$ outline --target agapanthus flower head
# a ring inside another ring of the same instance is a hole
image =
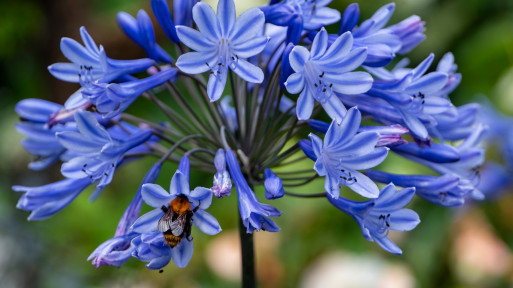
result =
[[[396,254],[402,254],[401,249],[388,238],[389,231],[408,231],[414,229],[420,222],[418,214],[409,209],[402,208],[409,203],[415,194],[415,188],[405,188],[397,191],[395,185],[389,184],[380,191],[378,198],[363,202],[358,202],[346,199],[342,197],[335,199],[329,196],[328,199],[334,206],[353,217],[357,221],[361,228],[365,238],[370,241],[374,241],[384,249],[389,252]]]
[[[311,133],[310,137],[316,158],[314,169],[321,176],[326,176],[324,188],[331,198],[337,199],[339,196],[340,186],[345,185],[357,193],[365,197],[374,198],[378,196],[379,190],[376,184],[358,170],[367,169],[374,167],[381,163],[386,158],[389,149],[385,147],[375,147],[379,139],[379,134],[372,132],[367,132],[357,133],[361,120],[361,115],[357,108],[353,107],[348,112],[340,124],[333,121],[323,140]]]
[[[196,51],[187,53],[179,57],[176,64],[179,69],[186,73],[193,74],[203,73],[207,71],[211,72],[206,90],[212,102],[218,100],[222,95],[226,82],[229,68],[244,80],[253,83],[261,83],[265,76],[260,68],[250,63],[246,59],[260,53],[264,48],[268,40],[266,36],[260,34],[263,30],[265,20],[262,11],[256,8],[247,10],[236,19],[235,6],[233,0],[219,0],[217,10],[217,17],[212,8],[207,3],[199,2],[193,8],[193,18],[200,31],[184,26],[176,26],[177,33],[182,43]]]
[[[373,79],[367,72],[351,72],[363,63],[366,57],[366,48],[353,48],[353,39],[350,33],[345,33],[338,37],[332,45],[328,47],[328,33],[323,27],[313,41],[310,50],[302,46],[296,46],[291,52],[289,58],[290,64],[295,73],[289,76],[285,84],[288,92],[294,94],[300,93],[297,103],[297,116],[299,120],[309,120],[314,107],[314,100],[320,103],[328,115],[339,124],[347,111],[340,99],[335,96],[335,92],[347,94],[358,94],[368,91],[372,85]]]

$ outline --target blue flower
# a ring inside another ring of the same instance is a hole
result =
[[[283,186],[282,180],[270,169],[266,168],[264,172],[264,177],[265,197],[270,200],[280,198],[284,196],[285,192]]]
[[[144,202],[155,209],[143,215],[135,221],[132,227],[134,232],[141,233],[152,233],[158,230],[159,234],[154,234],[154,241],[158,241],[158,247],[163,246],[162,241],[167,248],[161,248],[163,251],[170,250],[169,255],[175,255],[172,257],[176,266],[181,267],[186,267],[192,256],[192,241],[185,236],[176,247],[170,248],[165,242],[162,232],[166,232],[163,227],[159,227],[159,221],[165,214],[162,207],[166,207],[175,199],[179,197],[185,199],[190,203],[192,211],[196,210],[193,215],[192,223],[204,233],[208,235],[215,235],[221,231],[219,224],[215,218],[204,210],[208,208],[211,204],[212,198],[212,191],[206,188],[198,187],[190,192],[189,186],[188,171],[185,175],[181,170],[177,170],[171,180],[169,193],[160,186],[156,184],[146,184],[142,186],[142,197]],[[149,244],[142,236],[142,242]],[[153,270],[158,268],[149,268]],[[165,255],[168,255],[166,251]]]
[[[101,266],[113,266],[120,267],[131,257],[133,252],[135,251],[135,247],[131,243],[132,240],[140,234],[137,233],[130,233],[128,234],[114,237],[106,241],[96,248],[93,252],[88,258],[87,261],[91,261],[92,259],[92,264],[97,268]]]
[[[216,174],[214,175],[213,186],[211,189],[215,197],[220,198],[230,195],[232,186],[231,179],[229,173],[226,168],[226,162],[225,153],[223,149],[219,149],[216,153],[214,160],[214,164],[216,168]]]
[[[366,58],[366,48],[357,48],[352,50],[353,40],[351,33],[343,33],[328,49],[328,34],[324,28],[316,35],[309,52],[305,47],[299,46],[294,47],[289,57],[291,67],[296,73],[289,76],[285,84],[288,92],[294,94],[300,93],[297,103],[296,111],[299,120],[309,120],[314,107],[314,99],[321,104],[329,116],[339,124],[347,111],[340,99],[336,97],[334,92],[349,94],[357,94],[365,92],[371,88],[373,79],[367,72],[349,72],[360,66]]]
[[[156,43],[155,34],[151,20],[147,13],[143,10],[139,10],[136,19],[126,12],[118,12],[117,19],[118,23],[121,28],[129,38],[145,50],[149,58],[150,58],[158,62],[159,61],[166,63],[170,63],[173,59],[165,50]]]
[[[273,5],[262,7],[261,8],[265,15],[266,22],[281,26],[288,26],[287,37],[287,42],[298,44],[301,34],[305,30],[315,30],[327,25],[337,22],[340,18],[340,14],[337,10],[326,7],[333,0],[285,0],[285,1],[277,3]]]
[[[326,176],[324,188],[333,199],[339,198],[340,185],[345,185],[357,193],[365,197],[374,198],[378,196],[379,192],[378,188],[375,183],[366,176],[356,170],[368,169],[374,167],[382,162],[386,158],[389,149],[385,147],[375,147],[379,139],[379,135],[374,132],[367,132],[357,133],[361,120],[361,115],[357,108],[353,107],[347,113],[340,125],[333,121],[324,137],[324,141],[314,134],[309,135],[311,140],[316,159],[314,167],[315,171],[321,176]]]
[[[12,187],[13,191],[24,192],[17,204],[17,208],[20,209],[31,212],[27,220],[43,220],[48,218],[56,213],[65,207],[79,195],[85,188],[91,184],[90,180],[86,178],[79,179],[66,179],[53,183],[37,187],[15,186]]]
[[[133,251],[132,256],[144,262],[149,262],[146,266],[148,269],[157,270],[166,266],[170,261],[172,257],[172,251],[175,249],[170,249],[168,245],[165,241],[162,232],[153,232],[149,233],[144,233],[136,237],[132,240],[131,245],[135,248]],[[183,244],[187,244],[186,246],[189,247],[190,257],[185,257],[190,260],[193,250],[192,241],[185,240],[178,246],[184,246]],[[176,266],[185,268],[186,264],[182,266]]]
[[[357,202],[340,197],[337,199],[327,196],[328,200],[337,208],[353,217],[357,221],[361,228],[365,238],[370,241],[374,241],[384,249],[389,252],[396,254],[402,254],[401,249],[388,238],[389,231],[409,231],[415,228],[420,222],[418,214],[409,209],[402,208],[409,203],[415,194],[415,188],[405,188],[398,191],[393,184],[389,184],[380,191],[378,198],[363,202]]]
[[[373,180],[383,183],[393,183],[398,186],[407,187],[415,187],[415,191],[416,195],[438,205],[446,207],[454,207],[463,205],[465,201],[466,196],[473,190],[467,186],[460,185],[460,178],[456,175],[447,174],[439,177],[427,175],[402,175],[392,174],[380,171],[370,170],[365,174]]]
[[[130,231],[131,227],[138,217],[141,209],[142,203],[141,190],[143,184],[155,182],[163,164],[159,161],[148,171],[143,180],[132,201],[125,211],[118,224],[114,237],[106,241],[96,248],[87,260],[92,260],[92,264],[97,268],[104,265],[115,266],[120,267],[131,257],[136,247],[130,243],[133,239],[141,234]]]
[[[176,64],[178,68],[186,73],[195,74],[211,71],[207,87],[207,92],[211,101],[216,101],[221,97],[225,86],[229,68],[243,79],[252,83],[262,83],[264,75],[261,69],[245,60],[261,52],[267,43],[268,38],[260,34],[263,30],[265,18],[262,12],[256,8],[248,10],[236,18],[235,8],[233,0],[219,0],[217,18],[212,8],[208,4],[201,2],[196,4],[193,9],[193,17],[200,31],[184,26],[176,26],[178,36],[183,43],[197,52],[191,52],[180,56]]]
[[[130,106],[142,93],[162,84],[176,76],[176,69],[172,68],[167,69],[146,78],[120,83],[104,83],[97,80],[93,81],[90,76],[91,76],[90,72],[86,67],[85,72],[81,78],[81,83],[82,87],[81,92],[81,96],[95,105],[97,111],[105,118],[111,118],[117,116]]]
[[[365,21],[358,27],[356,27],[360,14],[359,8],[357,3],[353,3],[347,7],[343,15],[339,31],[339,34],[349,31],[353,34],[355,47],[366,47],[368,53],[364,65],[375,67],[381,67],[387,65],[396,55],[396,53],[405,54],[411,50],[425,38],[424,32],[424,24],[418,16],[412,16],[395,25],[384,28],[395,10],[395,4],[391,3],[384,6],[377,10],[372,17]]]
[[[382,68],[368,70],[382,79],[374,82],[373,87],[366,94],[383,99],[396,109],[398,114],[402,119],[413,135],[420,140],[424,141],[428,140],[428,131],[426,127],[436,125],[436,121],[433,115],[442,113],[451,110],[454,116],[456,111],[450,100],[443,96],[442,92],[449,79],[447,73],[437,72],[425,73],[433,61],[434,55],[432,54],[427,58],[414,69],[406,69],[390,72]]]
[[[83,67],[91,67],[92,79],[104,82],[109,82],[116,79],[121,78],[127,75],[140,72],[152,66],[154,60],[148,59],[126,60],[116,60],[108,58],[102,46],[98,47],[84,27],[80,27],[80,33],[85,46],[70,38],[62,38],[61,43],[61,50],[65,57],[73,63],[56,63],[47,68],[53,76],[63,81],[78,83],[80,74]]]
[[[442,175],[457,175],[460,179],[458,185],[465,197],[469,196],[475,199],[480,200],[484,198],[483,194],[477,187],[479,183],[479,167],[484,163],[484,149],[478,145],[486,131],[486,127],[480,124],[475,129],[463,142],[452,151],[439,151],[440,146],[424,147],[415,148],[409,147],[406,149],[398,150],[394,148],[394,152],[406,158],[431,168]],[[454,152],[458,153],[458,158],[454,162]],[[450,147],[448,144],[444,147]]]
[[[358,129],[358,133],[365,132],[375,132],[379,134],[379,139],[376,145],[377,147],[384,146],[393,146],[405,144],[408,142],[406,140],[402,139],[402,135],[409,132],[409,130],[397,124],[388,126],[362,126]],[[310,127],[316,132],[324,134],[326,133],[330,125],[331,124],[318,120],[312,119],[308,121]]]
[[[61,168],[61,172],[65,177],[76,179],[87,177],[92,182],[99,181],[96,191],[92,197],[94,199],[104,187],[110,183],[113,177],[116,167],[122,160],[123,154],[129,150],[143,143],[149,139],[151,135],[151,130],[145,130],[129,136],[122,140],[115,140],[109,134],[98,122],[93,114],[86,111],[80,110],[75,113],[75,120],[78,131],[68,131],[57,133],[56,135],[60,143],[67,149],[80,155],[71,159],[63,164]]]
[[[57,132],[68,131],[72,131],[77,129],[71,124],[47,125],[53,115],[62,109],[62,105],[39,99],[26,99],[16,103],[15,110],[23,121],[16,124],[17,131],[27,137],[20,142],[24,148],[31,154],[35,156],[35,159],[29,163],[29,168],[33,170],[42,170],[59,160],[68,160],[71,155],[67,151],[59,142],[55,136]]]
[[[247,233],[251,233],[255,230],[259,231],[262,230],[270,232],[277,232],[281,229],[273,221],[267,217],[277,217],[281,215],[280,211],[271,205],[260,203],[252,190],[249,186],[242,173],[235,155],[231,149],[227,148],[226,151],[226,157],[229,170],[235,186],[237,190],[240,215],[243,223],[246,228]]]

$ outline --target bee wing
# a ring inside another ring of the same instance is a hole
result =
[[[183,233],[185,225],[186,225],[187,213],[182,213],[184,214],[180,214],[172,223],[171,221],[171,227],[170,227],[172,234],[176,236],[180,236]]]
[[[173,214],[172,212],[170,213],[165,213],[164,216],[161,217],[158,222],[158,230],[162,232],[165,232],[171,229],[173,221],[172,220]],[[171,211],[170,209],[169,211]]]

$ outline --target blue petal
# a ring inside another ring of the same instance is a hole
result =
[[[111,140],[110,136],[106,130],[100,125],[93,114],[93,113],[83,110],[78,110],[75,114],[75,120],[77,127],[81,134],[90,139],[97,142],[102,143],[106,143]]]
[[[355,107],[349,109],[340,125],[338,125],[333,121],[328,130],[324,139],[324,147],[329,148],[344,145],[348,143],[352,140],[352,136],[356,134],[360,126],[361,118],[361,114],[359,110]]]
[[[413,198],[415,194],[415,188],[411,187],[405,188],[397,191],[395,185],[391,183],[383,188],[379,197],[375,202],[376,205],[374,206],[373,210],[379,214],[382,214],[388,211],[398,210],[406,206]]]
[[[211,41],[215,41],[221,38],[221,29],[219,21],[216,17],[213,9],[207,4],[203,2],[200,2],[193,7],[193,18],[201,33]]]
[[[307,88],[305,88],[298,97],[296,110],[297,116],[299,120],[308,120],[310,117],[313,111],[314,105],[314,100],[313,96],[309,93]]]
[[[237,44],[232,45],[233,52],[240,58],[248,58],[258,54],[263,51],[269,40],[269,38],[264,36],[260,36],[262,37],[256,37],[247,41],[241,42]]]
[[[173,260],[173,262],[177,267],[182,268],[186,267],[190,261],[192,257],[194,249],[193,246],[193,242],[188,240],[185,236],[180,243],[180,244],[171,249],[171,256]]]
[[[212,191],[209,189],[202,187],[196,187],[195,189],[190,192],[189,198],[200,202],[200,209],[206,209],[211,206],[212,198]]]
[[[46,123],[48,120],[50,115],[62,109],[62,105],[48,101],[39,99],[25,99],[18,102],[15,106],[15,111],[22,119],[29,120],[33,122]]]
[[[374,132],[361,132],[353,136],[348,136],[352,138],[350,142],[343,145],[339,145],[332,147],[330,147],[329,152],[335,154],[349,155],[354,156],[366,154],[371,152],[375,150],[376,143],[377,143],[379,138],[379,134]]]
[[[229,35],[229,39],[233,46],[241,45],[244,42],[248,41],[252,39],[257,35],[261,35],[264,27],[265,21],[265,17],[263,13],[259,8],[253,8],[246,11],[239,16],[236,21],[234,27]]]
[[[209,76],[209,78],[207,86],[207,93],[211,101],[212,102],[217,100],[221,97],[225,87],[227,78],[227,69],[224,67],[217,71],[220,73],[215,74],[215,72],[211,73]]]
[[[222,230],[218,222],[215,217],[208,213],[202,210],[198,210],[195,214],[194,212],[193,221],[194,225],[198,227],[199,230],[208,235],[215,235],[222,231]]]
[[[315,12],[309,20],[304,22],[304,29],[309,30],[314,30],[326,25],[332,24],[340,20],[341,16],[339,11],[330,8],[324,7],[316,8]]]
[[[390,222],[390,229],[397,231],[409,231],[415,228],[420,222],[418,214],[412,210],[408,209],[402,209],[391,213]]]
[[[285,81],[285,86],[288,92],[292,94],[296,94],[300,93],[303,89],[305,85],[305,81],[304,74],[302,73],[294,73],[288,77],[286,83]]]
[[[429,53],[431,54],[424,60],[415,68],[412,70],[413,78],[413,79],[417,79],[419,78],[426,73],[426,72],[431,65],[434,59],[434,55],[433,53]]]
[[[310,54],[308,50],[305,47],[301,46],[297,46],[295,47],[294,47],[289,56],[290,65],[295,72],[302,72],[304,68],[305,63],[309,60]]]
[[[330,58],[326,58],[323,63],[326,68],[323,69],[327,72],[335,73],[340,73],[354,70],[363,64],[363,63],[367,57],[367,49],[363,48],[357,48],[352,50],[349,54],[345,55],[343,59],[332,58],[330,62]]]
[[[198,74],[210,70],[213,65],[217,64],[218,56],[216,50],[210,50],[203,52],[191,52],[181,55],[178,59],[176,63],[177,67],[182,71],[186,73],[193,74]]]
[[[219,0],[217,7],[217,18],[221,26],[221,34],[223,37],[227,37],[231,30],[234,25],[236,17],[236,12],[235,5],[233,0]]]
[[[357,180],[358,181],[348,186],[350,189],[364,197],[369,198],[377,198],[379,195],[379,190],[376,184],[369,178],[365,175],[357,171],[351,171],[352,176],[356,178]]]
[[[158,222],[160,218],[164,215],[164,212],[159,208],[151,211],[143,215],[136,220],[132,226],[133,231],[139,233],[145,233],[152,232],[158,230]]]
[[[427,129],[426,128],[424,124],[415,116],[410,114],[411,113],[406,112],[401,109],[397,109],[406,125],[415,136],[422,140],[423,140],[427,139],[428,135]]]
[[[92,53],[97,54],[99,54],[100,51],[98,47],[93,39],[87,31],[85,27],[83,25],[80,29],[80,33],[82,40],[82,41],[87,49]]]
[[[79,63],[83,65],[95,66],[99,64],[97,56],[92,54],[79,43],[71,38],[63,37],[61,41],[60,47],[62,52],[67,59],[74,63]]]
[[[170,187],[170,195],[175,196],[182,195],[189,196],[190,193],[188,180],[184,174],[177,170],[177,171],[173,176],[171,180]]]
[[[177,33],[175,26],[171,17],[170,11],[166,0],[151,0],[151,4],[153,12],[157,20],[164,31],[167,37],[176,43],[180,42],[178,38]]]
[[[235,67],[231,69],[240,77],[248,82],[253,83],[262,83],[264,76],[263,71],[258,67],[252,64],[247,61],[242,59],[237,59],[232,65],[236,66]]]
[[[406,93],[410,94],[414,94],[420,91],[424,93],[432,93],[436,92],[440,90],[445,86],[448,81],[448,77],[447,74],[438,72],[433,72],[424,76],[417,80],[413,81],[405,91]]]
[[[360,15],[359,7],[357,3],[353,3],[349,5],[348,5],[343,14],[339,30],[339,34],[341,34],[347,31],[352,31],[353,29],[358,23]]]
[[[328,44],[328,35],[327,31],[323,27],[317,34],[314,39],[310,51],[312,60],[316,60],[323,56],[325,54]]]
[[[331,73],[325,75],[328,80],[334,83],[333,90],[339,93],[351,95],[363,93],[368,91],[372,86],[373,80],[371,76],[366,72],[357,71],[359,72],[348,72],[337,75],[331,75]]]
[[[90,153],[99,152],[102,147],[103,147],[103,143],[99,143],[95,141],[85,137],[80,133],[73,131],[63,131],[65,132],[60,132],[55,135],[61,145],[70,150],[80,153]]]
[[[72,63],[56,63],[49,66],[48,67],[50,74],[54,77],[58,79],[66,82],[77,83],[79,82],[79,65]]]
[[[160,208],[163,206],[168,206],[171,201],[176,196],[171,196],[168,192],[159,185],[150,183],[142,185],[141,195],[145,203],[152,207],[156,208]]]
[[[192,49],[201,52],[207,51],[211,51],[217,44],[210,39],[206,38],[203,34],[196,30],[189,27],[183,26],[176,26],[176,32],[181,42]]]
[[[395,254],[400,255],[402,254],[402,250],[391,240],[387,237],[375,237],[373,238],[377,244],[385,250],[389,252]]]
[[[323,108],[325,111],[330,117],[332,119],[338,123],[340,123],[344,117],[347,111],[344,105],[338,97],[332,96],[326,101],[321,103]]]
[[[388,154],[389,149],[385,147],[378,147],[372,152],[360,156],[350,155],[340,158],[342,165],[348,168],[357,170],[368,169],[374,167],[378,165],[385,160]]]

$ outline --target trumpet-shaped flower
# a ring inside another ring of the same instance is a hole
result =
[[[105,118],[111,118],[117,116],[130,106],[142,93],[162,84],[167,81],[176,76],[176,69],[172,68],[167,69],[146,78],[120,83],[104,83],[97,80],[95,82],[91,77],[90,71],[87,66],[84,70],[83,76],[81,76],[81,86],[82,84],[81,94],[82,98],[89,101],[95,105],[97,111]]]
[[[285,84],[287,91],[293,94],[300,93],[296,109],[298,120],[309,120],[314,107],[314,100],[320,103],[329,116],[339,124],[347,111],[340,99],[336,97],[334,92],[349,94],[358,94],[368,91],[372,85],[372,78],[367,72],[350,72],[362,64],[366,57],[366,48],[357,48],[352,51],[353,39],[350,32],[342,34],[328,49],[328,34],[323,27],[313,41],[310,51],[301,46],[294,47],[289,56],[290,64],[295,73],[289,76]]]
[[[78,83],[80,74],[83,67],[91,67],[92,75],[92,79],[104,82],[109,82],[116,79],[121,78],[127,75],[143,71],[151,66],[154,62],[150,59],[124,60],[116,60],[108,58],[102,46],[98,47],[84,27],[80,27],[80,33],[85,46],[70,38],[62,38],[61,43],[61,50],[65,57],[73,63],[56,63],[47,68],[53,76],[63,81]]]
[[[247,233],[251,233],[255,230],[259,231],[262,230],[270,232],[277,232],[281,229],[273,221],[267,217],[277,217],[281,215],[280,211],[271,205],[260,203],[252,190],[243,176],[235,155],[232,150],[228,149],[226,151],[226,156],[228,167],[238,194],[239,209],[243,224],[246,228]]]
[[[179,57],[176,64],[178,68],[186,73],[195,74],[211,71],[207,87],[207,92],[211,101],[216,101],[221,97],[227,80],[228,69],[230,69],[243,79],[252,83],[261,83],[265,76],[260,68],[250,63],[246,59],[260,53],[264,48],[268,40],[266,36],[261,35],[264,27],[265,19],[264,14],[257,8],[247,10],[236,19],[235,6],[233,0],[220,0],[217,9],[217,18],[214,11],[208,4],[201,2],[196,4],[193,8],[193,18],[200,31],[184,26],[176,26],[177,34],[182,43],[196,51],[187,53]]]
[[[150,130],[144,130],[129,136],[124,139],[119,141],[112,138],[106,130],[98,122],[93,114],[89,112],[80,110],[75,113],[75,120],[78,131],[68,131],[57,133],[56,135],[60,143],[66,148],[80,155],[71,159],[63,164],[61,168],[61,173],[66,177],[75,179],[84,178],[89,178],[91,182],[95,181],[99,181],[96,192],[93,196],[93,200],[103,188],[111,182],[117,165],[122,161],[122,157],[124,153],[148,140],[152,135]]]
[[[346,116],[339,125],[333,120],[323,140],[311,133],[310,137],[316,158],[314,169],[321,176],[325,176],[325,189],[332,198],[336,199],[339,197],[340,185],[345,185],[357,193],[365,197],[374,198],[378,196],[379,190],[375,183],[366,176],[356,170],[368,169],[376,166],[382,162],[386,157],[389,149],[385,147],[375,147],[379,139],[379,134],[374,132],[367,132],[357,133],[361,120],[361,115],[357,108],[352,107],[348,112]]]
[[[415,228],[420,222],[418,214],[412,210],[402,208],[409,203],[415,194],[415,188],[405,188],[397,191],[395,185],[389,184],[380,191],[378,198],[363,202],[358,202],[346,199],[342,197],[336,199],[328,196],[328,200],[337,208],[353,217],[357,221],[361,228],[365,238],[370,241],[374,241],[384,249],[389,252],[396,254],[402,254],[401,249],[388,238],[389,230],[400,231],[409,231]]]

